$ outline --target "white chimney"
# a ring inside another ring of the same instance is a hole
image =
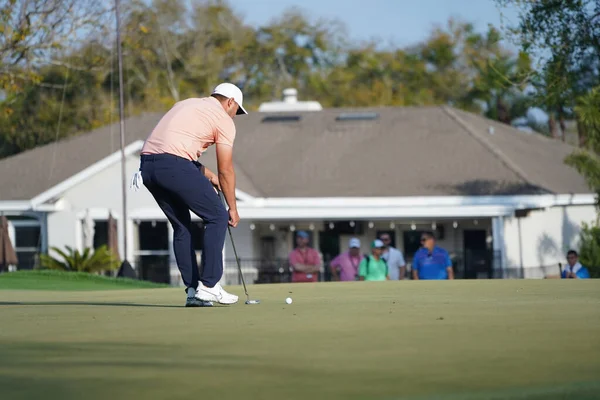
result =
[[[283,99],[284,103],[296,103],[298,102],[297,95],[297,90],[294,88],[288,88],[283,90]]]
[[[322,107],[320,103],[316,101],[298,101],[298,91],[294,88],[287,88],[282,91],[283,97],[283,101],[265,102],[260,105],[258,111],[261,112],[278,112],[301,111],[321,111]]]

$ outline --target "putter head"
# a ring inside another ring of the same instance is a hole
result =
[[[260,300],[251,300],[249,299],[245,301],[245,304],[260,304]]]

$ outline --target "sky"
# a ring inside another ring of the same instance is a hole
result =
[[[289,7],[296,7],[304,11],[311,17],[317,18],[321,17],[338,19],[346,25],[350,40],[363,41],[376,39],[395,47],[402,47],[414,45],[426,39],[431,30],[437,26],[444,27],[450,17],[473,23],[477,31],[485,31],[490,23],[500,30],[506,26],[515,25],[518,21],[518,11],[514,8],[499,8],[493,0],[235,0],[228,3],[243,17],[245,22],[256,26],[267,23],[279,16]],[[543,122],[546,118],[545,114],[535,107],[528,112],[530,118]],[[516,52],[518,47],[506,41],[504,45]]]
[[[255,25],[267,23],[273,18],[281,15],[284,10],[291,7],[298,7],[312,17],[336,18],[345,23],[349,34],[349,39],[361,41],[375,39],[400,47],[412,45],[426,39],[429,32],[437,25],[444,26],[450,16],[474,23],[476,30],[483,31],[487,29],[488,23],[500,28],[502,18],[499,10],[493,0],[349,0],[236,0],[229,3],[239,13],[244,17],[245,22]],[[513,9],[503,9],[505,23],[516,23],[518,13]]]

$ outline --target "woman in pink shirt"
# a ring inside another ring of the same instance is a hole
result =
[[[349,242],[349,251],[346,252],[339,255],[330,262],[331,271],[333,280],[348,281],[355,281],[358,273],[358,268],[361,260],[360,245],[360,240],[357,238],[351,238]],[[338,275],[338,270],[339,272],[339,278]]]

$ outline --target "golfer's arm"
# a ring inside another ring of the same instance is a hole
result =
[[[213,177],[217,175],[206,167],[204,167],[204,175],[206,178],[210,180]]]
[[[224,195],[229,209],[237,211],[237,205],[235,195],[235,188],[236,180],[233,162],[233,147],[223,144],[216,144],[217,163],[219,184]]]
[[[400,275],[399,279],[401,280],[405,279],[406,269],[406,265],[403,265],[402,267],[401,265],[399,269]]]
[[[452,266],[448,266],[450,267],[447,267],[448,277],[449,280],[453,280],[454,278],[454,274]]]

